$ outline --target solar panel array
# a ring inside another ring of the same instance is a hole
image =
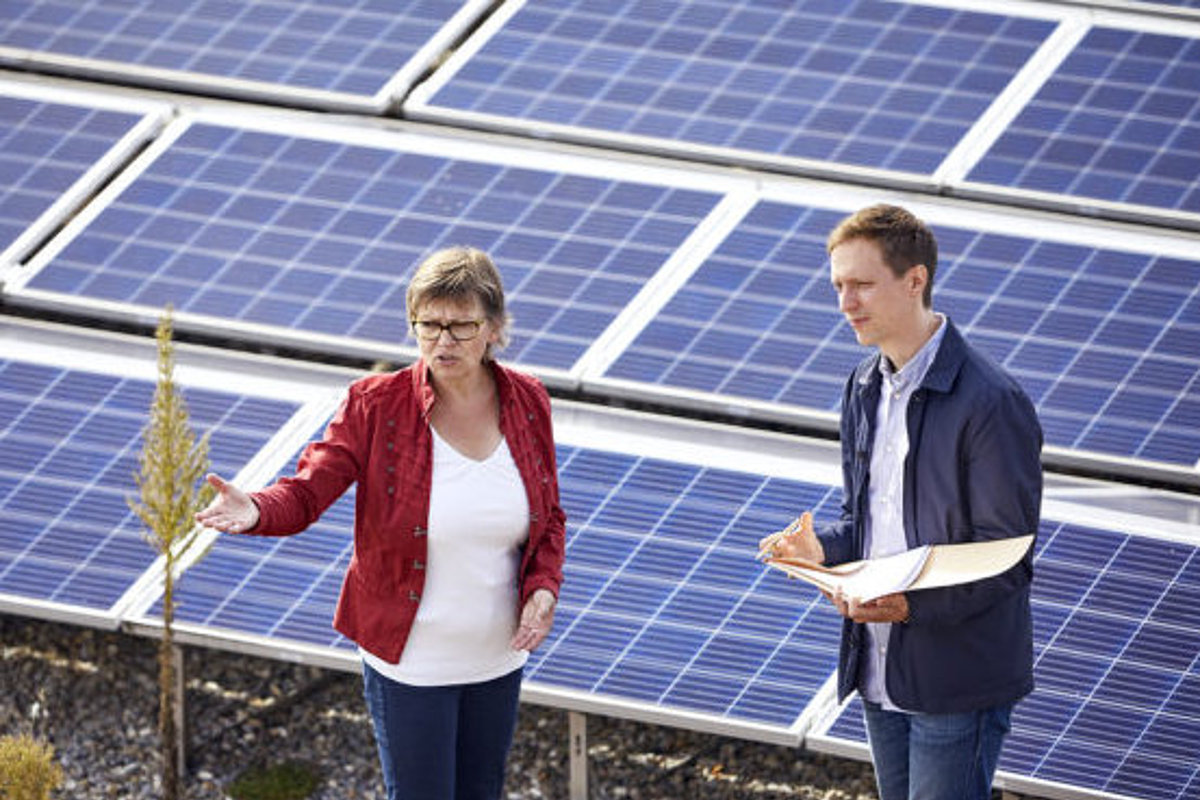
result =
[[[1069,6],[978,4],[963,7],[879,2],[777,4],[756,0],[654,4],[615,2],[601,8],[581,0],[526,0],[508,3],[432,80],[417,88],[403,108],[418,118],[519,131],[613,146],[647,148],[806,172],[985,194],[1012,202],[1031,189],[1073,213],[1084,198],[1110,213],[1121,209],[1176,224],[1179,212],[1199,222],[1200,30],[1189,20],[1162,25],[1153,17],[1092,14]]]
[[[208,329],[389,357],[406,338],[404,294],[412,268],[430,248],[467,241],[491,251],[501,268],[516,322],[506,359],[531,369],[571,374],[604,389],[607,379],[708,394],[715,405],[743,399],[799,411],[836,412],[843,380],[863,354],[839,314],[828,282],[823,240],[845,209],[816,208],[786,199],[758,199],[749,185],[730,182],[704,190],[692,176],[664,171],[656,181],[601,174],[585,159],[557,171],[481,150],[478,157],[444,155],[451,146],[379,136],[357,144],[328,129],[306,136],[205,118],[183,121],[9,285],[18,300],[142,314],[169,302],[188,320]],[[1200,460],[1200,368],[1193,354],[1200,349],[1200,260],[1032,237],[950,226],[954,211],[939,209],[935,223],[943,254],[938,305],[1016,376],[1037,403],[1051,445],[1069,450],[1187,467]],[[584,358],[598,338],[633,331],[639,335],[606,359]],[[702,235],[712,241],[720,224],[729,230],[706,257],[686,244]],[[628,308],[642,303],[646,312],[631,317]]]
[[[10,358],[0,360],[0,596],[12,595],[22,603],[75,607],[106,614],[151,565],[157,554],[144,539],[145,530],[126,502],[137,493],[132,481],[155,382]],[[206,432],[213,436],[210,457],[215,470],[233,475],[295,411],[294,403],[193,388],[184,392],[198,436]]]
[[[1016,377],[1035,402],[1049,444],[1068,449],[1112,454],[1189,466],[1200,458],[1200,298],[1200,260],[954,226],[934,220],[940,252],[934,304]],[[844,380],[865,354],[839,312],[829,280],[824,238],[844,213],[792,201],[764,200],[756,203],[604,372],[604,377],[833,412],[839,407]]]
[[[828,280],[823,237],[844,213],[885,197],[915,208],[935,227],[942,250],[936,302],[1035,398],[1054,459],[1086,458],[1119,476],[1161,474],[1193,486],[1200,450],[1200,64],[1197,3],[912,3],[743,0],[430,2],[269,0],[248,5],[37,0],[0,15],[0,66],[262,103],[409,117],[427,126],[120,93],[23,78],[0,81],[0,276],[6,305],[138,325],[170,301],[181,331],[217,334],[234,346],[281,343],[336,357],[410,358],[402,297],[414,264],[434,247],[467,242],[491,251],[504,275],[516,329],[505,359],[564,389],[749,418],[832,427],[843,378],[864,354],[840,319]],[[764,571],[750,556],[755,540],[807,505],[833,515],[837,481],[773,472],[750,432],[714,462],[654,441],[629,447],[604,424],[559,442],[563,500],[570,518],[567,573],[556,629],[528,666],[526,694],[551,703],[794,743],[828,710],[839,623],[816,593]],[[1198,630],[1185,615],[1200,591],[1195,548],[1116,523],[1078,525],[1067,516],[1042,526],[1035,587],[1038,691],[1020,707],[1002,768],[1006,787],[1070,797],[1200,797],[1189,744],[1197,737]],[[38,358],[21,330],[0,365],[0,608],[149,632],[158,622],[157,568],[124,501],[152,380],[123,368]],[[354,668],[353,647],[328,626],[349,552],[350,496],[301,538],[217,537],[179,585],[185,639]],[[285,469],[325,415],[299,403],[308,390],[246,385],[231,393],[225,383],[189,385],[194,419],[214,436],[214,468],[229,475],[256,463],[255,481]],[[824,725],[820,746],[862,756],[854,707]],[[698,423],[687,438],[706,442],[713,433]]]
[[[845,715],[830,729],[821,721],[830,703],[840,621],[817,592],[755,562],[756,540],[803,508],[813,508],[820,520],[836,515],[840,499],[834,462],[819,480],[780,473],[774,463],[794,461],[784,437],[746,432],[720,434],[701,423],[682,423],[670,436],[651,426],[639,440],[613,426],[613,412],[594,412],[586,422],[562,425],[558,453],[563,503],[569,518],[567,576],[553,633],[527,667],[527,694],[568,705],[586,694],[589,708],[621,713],[636,705],[657,720],[783,743],[798,741],[811,725],[822,724],[822,741],[855,742]],[[1062,781],[1135,798],[1151,798],[1182,780],[1180,748],[1189,747],[1199,725],[1194,698],[1200,629],[1187,614],[1200,589],[1196,545],[1069,523],[1045,522],[1037,551],[1035,593],[1038,692],[1023,704],[1004,765],[1009,781]],[[91,370],[11,356],[1,364],[0,505],[5,519],[0,598],[8,609],[80,619],[89,608],[135,629],[153,629],[162,587],[145,581],[153,572],[151,553],[124,503],[152,382],[98,364]],[[354,669],[353,647],[329,627],[340,581],[350,556],[353,492],[303,536],[284,538],[208,535],[209,551],[176,583],[177,617],[188,641],[302,657]],[[320,433],[329,408],[272,443],[266,440],[296,417],[297,405],[248,386],[236,394],[192,384],[187,396],[199,429],[213,431],[214,470],[233,476],[249,462],[276,464],[263,477],[290,470],[300,443]],[[253,368],[291,384],[295,365],[264,361]],[[313,399],[327,391],[316,385],[273,393]],[[146,587],[137,602],[116,604],[136,583]],[[209,367],[216,377],[238,374],[218,360]],[[16,339],[40,352],[37,337],[19,331]],[[1123,738],[1124,722],[1134,717],[1138,735]],[[1128,764],[1101,775],[1117,754]],[[1125,775],[1148,775],[1155,781],[1138,785]]]
[[[695,230],[721,198],[720,192],[527,166],[451,156],[449,145],[406,150],[403,139],[391,138],[386,145],[347,143],[348,130],[327,131],[325,138],[276,133],[273,126],[249,127],[200,120],[182,124],[74,235],[25,285],[26,289],[136,308],[155,308],[169,302],[183,315],[206,317],[224,331],[240,322],[262,329],[335,337],[391,356],[407,335],[404,293],[410,273],[423,255],[436,247],[467,242],[490,251],[502,270],[515,322],[507,357],[530,366],[568,369]]]
[[[1075,525],[1044,523],[1039,535],[1033,594],[1036,690],[1017,706],[998,769],[1013,789],[1034,789],[1037,781],[1073,785],[1118,796],[1145,798],[1200,798],[1200,774],[1196,766],[1193,744],[1200,733],[1200,662],[1200,628],[1191,612],[1200,593],[1200,554],[1195,545],[1156,540]],[[834,750],[848,742],[867,743],[858,702],[853,700],[813,741]]]
[[[171,302],[198,328],[387,358],[405,338],[402,299],[408,273],[422,254],[438,244],[467,241],[494,252],[511,291],[517,327],[507,358],[535,370],[567,372],[605,388],[608,379],[716,396],[709,404],[748,401],[819,414],[835,408],[841,380],[858,355],[821,279],[825,258],[816,248],[787,241],[751,286],[714,287],[727,260],[755,259],[785,233],[762,218],[812,213],[814,229],[798,235],[814,242],[841,212],[805,206],[789,211],[763,200],[718,248],[673,295],[659,294],[641,318],[626,311],[692,235],[713,235],[718,201],[731,195],[729,187],[655,183],[535,167],[528,157],[463,158],[454,144],[417,150],[368,136],[281,134],[277,124],[216,122],[202,115],[174,125],[87,215],[8,286],[19,299],[113,314],[119,317]],[[1017,374],[1047,421],[1049,443],[1066,450],[1184,466],[1196,464],[1197,370],[1191,355],[1200,342],[1200,321],[1192,295],[1196,261],[1069,246],[1046,238],[1009,243],[985,232],[938,228],[943,238],[971,240],[939,296],[956,320]],[[761,73],[760,56],[785,72],[790,59],[768,55],[801,26],[817,26],[829,38],[811,46],[825,55],[854,46],[865,62],[895,57],[932,29],[943,32],[921,52],[934,63],[968,49],[979,62],[1025,63],[1011,37],[1042,42],[1054,26],[1047,20],[901,4],[857,3],[833,12],[819,3],[770,14],[750,4],[680,4],[656,17],[641,5],[598,21],[594,7],[570,3],[512,3],[495,15],[458,57],[488,75],[490,91],[504,91],[506,72],[488,61],[488,48],[500,48],[509,70],[527,70],[525,39],[565,56],[581,57],[592,39],[599,54],[640,42],[634,63],[644,66],[661,49],[676,53],[670,75],[690,76],[707,60]],[[1058,84],[1082,87],[1102,47],[1114,81],[1140,80],[1153,91],[1123,88],[1120,97],[1138,97],[1144,125],[1178,138],[1185,160],[1171,159],[1173,144],[1160,137],[1151,144],[1171,168],[1155,167],[1166,179],[1187,185],[1193,172],[1188,125],[1174,125],[1162,108],[1200,107],[1188,98],[1194,48],[1182,37],[1092,28],[1041,90],[1058,99]],[[642,332],[625,353],[584,359],[595,340],[633,328]],[[717,16],[728,24],[711,48],[680,48],[667,40],[713,31]],[[773,280],[789,291],[796,281],[778,277],[795,265],[808,295],[792,299],[756,285]],[[51,5],[24,18],[70,30],[76,17]],[[1007,264],[983,252],[992,247],[1027,260],[1013,280],[998,277]],[[1115,103],[1094,77],[1083,103]],[[892,145],[905,146],[894,119],[883,115]],[[801,80],[817,75],[825,57],[814,52]],[[466,68],[451,66],[437,75],[453,76],[441,91],[450,91]],[[1060,291],[1058,306],[1039,308],[1045,290]],[[1052,149],[1062,150],[1073,134],[1055,129]],[[906,88],[892,86],[905,109],[916,107]],[[1079,112],[1074,123],[1093,131],[1095,114]],[[733,39],[754,44],[754,57],[730,46]],[[951,76],[953,69],[916,67],[916,73]],[[1045,121],[1035,97],[1022,113]],[[571,64],[553,66],[564,82],[573,74]],[[1118,284],[1132,275],[1141,283],[1128,293]],[[951,98],[945,87],[932,87],[928,96]],[[993,150],[1013,150],[1002,135]],[[14,129],[36,138],[33,125]],[[997,94],[1011,77],[995,81]]]

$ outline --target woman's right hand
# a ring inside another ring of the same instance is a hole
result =
[[[259,522],[259,511],[257,506],[248,494],[214,474],[210,473],[206,477],[207,482],[217,491],[217,495],[206,508],[195,515],[195,520],[204,526],[231,533],[240,533],[254,528]]]

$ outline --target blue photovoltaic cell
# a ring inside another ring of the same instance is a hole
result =
[[[0,361],[0,593],[38,601],[50,601],[102,611],[111,607],[154,560],[156,553],[144,538],[144,529],[125,501],[138,495],[134,480],[142,433],[155,387],[152,382],[12,360]],[[224,474],[235,473],[296,410],[292,403],[183,387],[196,434],[211,432],[213,440],[209,453],[213,469]]]
[[[531,656],[525,678],[534,682],[662,706],[786,727],[794,723],[835,668],[840,621],[819,593],[762,567],[753,557],[759,539],[808,507],[827,515],[835,513],[840,494],[826,487],[661,460],[559,447],[560,487],[569,525],[565,581],[552,637]]]
[[[69,189],[142,119],[141,115],[0,94],[0,253],[9,247],[37,221],[39,217]]]
[[[443,110],[566,126],[603,134],[627,134],[770,155],[931,174],[1054,28],[1051,22],[904,3],[806,1],[785,4],[766,0],[654,3],[620,0],[602,5],[580,0],[528,0],[430,100],[431,114]]]
[[[551,636],[530,658],[525,678],[547,687],[580,690],[633,701],[790,727],[834,669],[840,624],[836,615],[815,591],[766,569],[753,558],[759,537],[791,520],[798,509],[816,507],[823,516],[835,513],[838,499],[830,488],[677,463],[559,446],[560,488],[569,526],[564,583]],[[223,536],[177,585],[180,620],[323,646],[354,647],[330,628],[340,582],[350,557],[353,496],[340,499],[313,530],[292,538]]]
[[[1200,40],[1111,28],[1092,29],[967,176],[973,181],[1188,212],[1200,212]]]
[[[502,273],[514,321],[505,359],[530,365],[569,368],[720,201],[719,193],[471,161],[196,123],[30,280],[28,287],[88,298],[159,307],[170,301],[178,311],[314,334],[333,334],[395,347],[406,341],[405,292],[409,275],[421,258],[439,247],[466,244],[489,251]]]
[[[1023,777],[1066,783],[1119,796],[1151,800],[1200,798],[1200,777],[1194,750],[1200,731],[1200,624],[1193,613],[1200,598],[1200,554],[1194,546],[1062,524],[1043,523],[1035,566],[1033,605],[1035,636],[1035,692],[1018,704],[998,768]],[[866,743],[857,699],[843,711],[827,734],[840,739]]]
[[[273,0],[251,3],[180,0],[132,3],[121,0],[41,0],[6,4],[0,17],[0,46],[32,51],[31,64],[37,65],[37,55],[95,60],[138,78],[138,67],[226,79],[234,79],[297,88],[366,96],[375,95],[462,6],[457,0],[345,0],[335,3],[301,0]]]
[[[969,337],[1016,376],[1035,403],[1049,444],[1065,448],[1191,466],[1200,456],[1200,261],[1103,249],[934,225],[940,248],[933,307],[948,314]],[[606,371],[605,376],[826,411],[837,411],[845,378],[869,350],[859,346],[840,314],[828,277],[825,237],[843,214],[763,200],[743,220]]]

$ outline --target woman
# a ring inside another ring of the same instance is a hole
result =
[[[363,661],[364,694],[374,725],[389,800],[494,800],[500,796],[515,725],[523,664],[549,632],[563,573],[565,517],[559,503],[549,398],[540,381],[497,364],[492,352],[506,343],[508,322],[500,276],[486,253],[470,248],[451,248],[434,253],[419,266],[408,287],[405,303],[422,358],[406,369],[356,380],[320,441],[306,447],[295,475],[250,495],[212,474],[208,479],[220,494],[196,518],[202,524],[231,533],[290,535],[306,529],[353,483],[357,482],[354,549],[335,614],[334,627],[358,644]]]

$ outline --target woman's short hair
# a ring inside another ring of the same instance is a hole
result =
[[[860,210],[843,219],[827,237],[827,252],[848,241],[861,238],[877,242],[880,246],[884,261],[897,277],[901,277],[912,267],[920,264],[926,267],[928,277],[923,296],[923,302],[926,307],[932,307],[932,287],[937,266],[938,250],[935,235],[925,223],[906,209],[895,205],[877,204]]]
[[[417,268],[408,285],[406,293],[406,308],[409,321],[414,321],[417,311],[429,302],[438,300],[469,301],[475,297],[480,301],[485,315],[499,334],[496,346],[501,348],[507,344],[510,318],[506,310],[504,290],[501,277],[490,257],[479,249],[463,246],[440,249],[426,257]],[[490,345],[487,353],[490,358],[492,349]]]

